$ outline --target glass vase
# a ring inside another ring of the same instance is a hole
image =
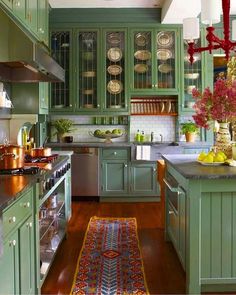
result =
[[[220,122],[222,123],[219,123],[219,129],[216,135],[216,139],[215,144],[216,152],[221,151],[223,151],[229,159],[230,158],[232,157],[232,147],[231,136],[229,130],[229,123],[224,122]]]

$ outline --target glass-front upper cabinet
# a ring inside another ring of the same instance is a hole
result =
[[[109,111],[123,111],[128,109],[127,101],[126,80],[126,30],[104,30],[105,48],[105,66],[104,64],[105,72],[105,80],[104,85],[105,89],[105,99],[103,103],[103,109]]]
[[[164,93],[166,90],[170,93],[175,91],[177,87],[176,78],[177,59],[176,44],[176,30],[132,30],[132,55],[131,60],[133,61],[131,65],[131,92],[138,93],[149,93],[156,94],[157,90]]]
[[[100,71],[98,69],[98,30],[85,30],[77,32],[76,51],[78,68],[75,82],[77,90],[77,99],[76,108],[85,111],[93,111],[100,108],[99,95],[99,89],[98,76],[100,75]]]
[[[195,53],[194,56],[194,60],[192,65],[190,64],[189,59],[189,55],[187,52],[188,47],[186,43],[184,43],[184,53],[183,60],[184,64],[183,85],[183,89],[184,91],[182,105],[182,110],[189,112],[193,111],[194,100],[192,96],[192,91],[195,87],[196,88],[200,91],[202,91],[202,55],[199,53]],[[199,47],[201,43],[199,39],[196,43],[196,47]]]
[[[51,31],[51,46],[52,56],[59,64],[65,71],[65,82],[51,83],[50,107],[52,112],[61,112],[72,111],[73,106],[70,92],[71,86],[70,72],[71,70],[70,61],[71,63],[71,47],[72,49],[71,31]]]

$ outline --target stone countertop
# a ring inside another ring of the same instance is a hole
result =
[[[110,148],[115,147],[130,147],[134,144],[131,142],[114,142],[110,143],[100,142],[80,142],[64,143],[50,142],[52,143],[47,143],[46,146],[54,148],[68,148],[85,147],[89,147],[102,148],[106,147]]]
[[[181,154],[177,155],[164,154],[162,156],[165,161],[187,179],[204,179],[208,180],[215,179],[236,179],[236,167],[232,167],[227,165],[211,166],[206,166],[201,164],[197,162],[197,155],[185,154],[179,155]]]
[[[44,169],[40,169],[39,173],[38,173],[34,175],[0,175],[0,215],[1,217],[1,212],[7,207],[13,203],[17,198],[21,196],[24,191],[36,184],[36,182],[40,182],[40,179],[49,173],[51,169],[47,170]],[[65,162],[68,158],[68,156],[61,156],[53,163],[52,164],[52,169],[56,168],[56,167],[61,165],[62,162]]]

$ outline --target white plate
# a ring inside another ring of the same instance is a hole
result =
[[[158,67],[158,70],[162,73],[168,73],[172,71],[172,67],[168,64],[162,63],[164,64],[160,64]]]
[[[187,73],[183,75],[185,76],[184,77],[187,79],[197,79],[199,77],[199,73]]]
[[[138,73],[142,74],[148,71],[148,65],[146,64],[136,64],[134,67],[134,71]]]
[[[134,55],[136,59],[144,61],[147,60],[151,59],[151,52],[147,50],[139,50],[137,51],[136,51]]]
[[[157,59],[164,60],[170,59],[172,56],[172,51],[168,49],[158,49],[157,52]]]
[[[197,160],[197,162],[201,164],[201,165],[208,166],[217,166],[222,165],[225,163],[223,162],[216,162],[208,163]]]
[[[107,53],[107,56],[110,61],[115,62],[120,61],[122,57],[122,51],[119,49],[121,48],[115,47],[111,48],[110,48]]]
[[[172,34],[170,32],[166,32],[162,31],[157,34],[157,44],[162,47],[168,48],[169,47],[173,44],[173,39],[174,41]]]
[[[124,89],[123,88],[121,81],[117,80],[112,80],[108,82],[107,87],[108,92],[112,94],[117,94],[122,93],[120,92]]]

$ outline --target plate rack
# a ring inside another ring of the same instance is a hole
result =
[[[153,97],[151,98],[131,98],[131,115],[142,115],[149,116],[153,115],[164,116],[177,116],[178,114],[178,108],[177,99],[175,98],[157,98]]]

